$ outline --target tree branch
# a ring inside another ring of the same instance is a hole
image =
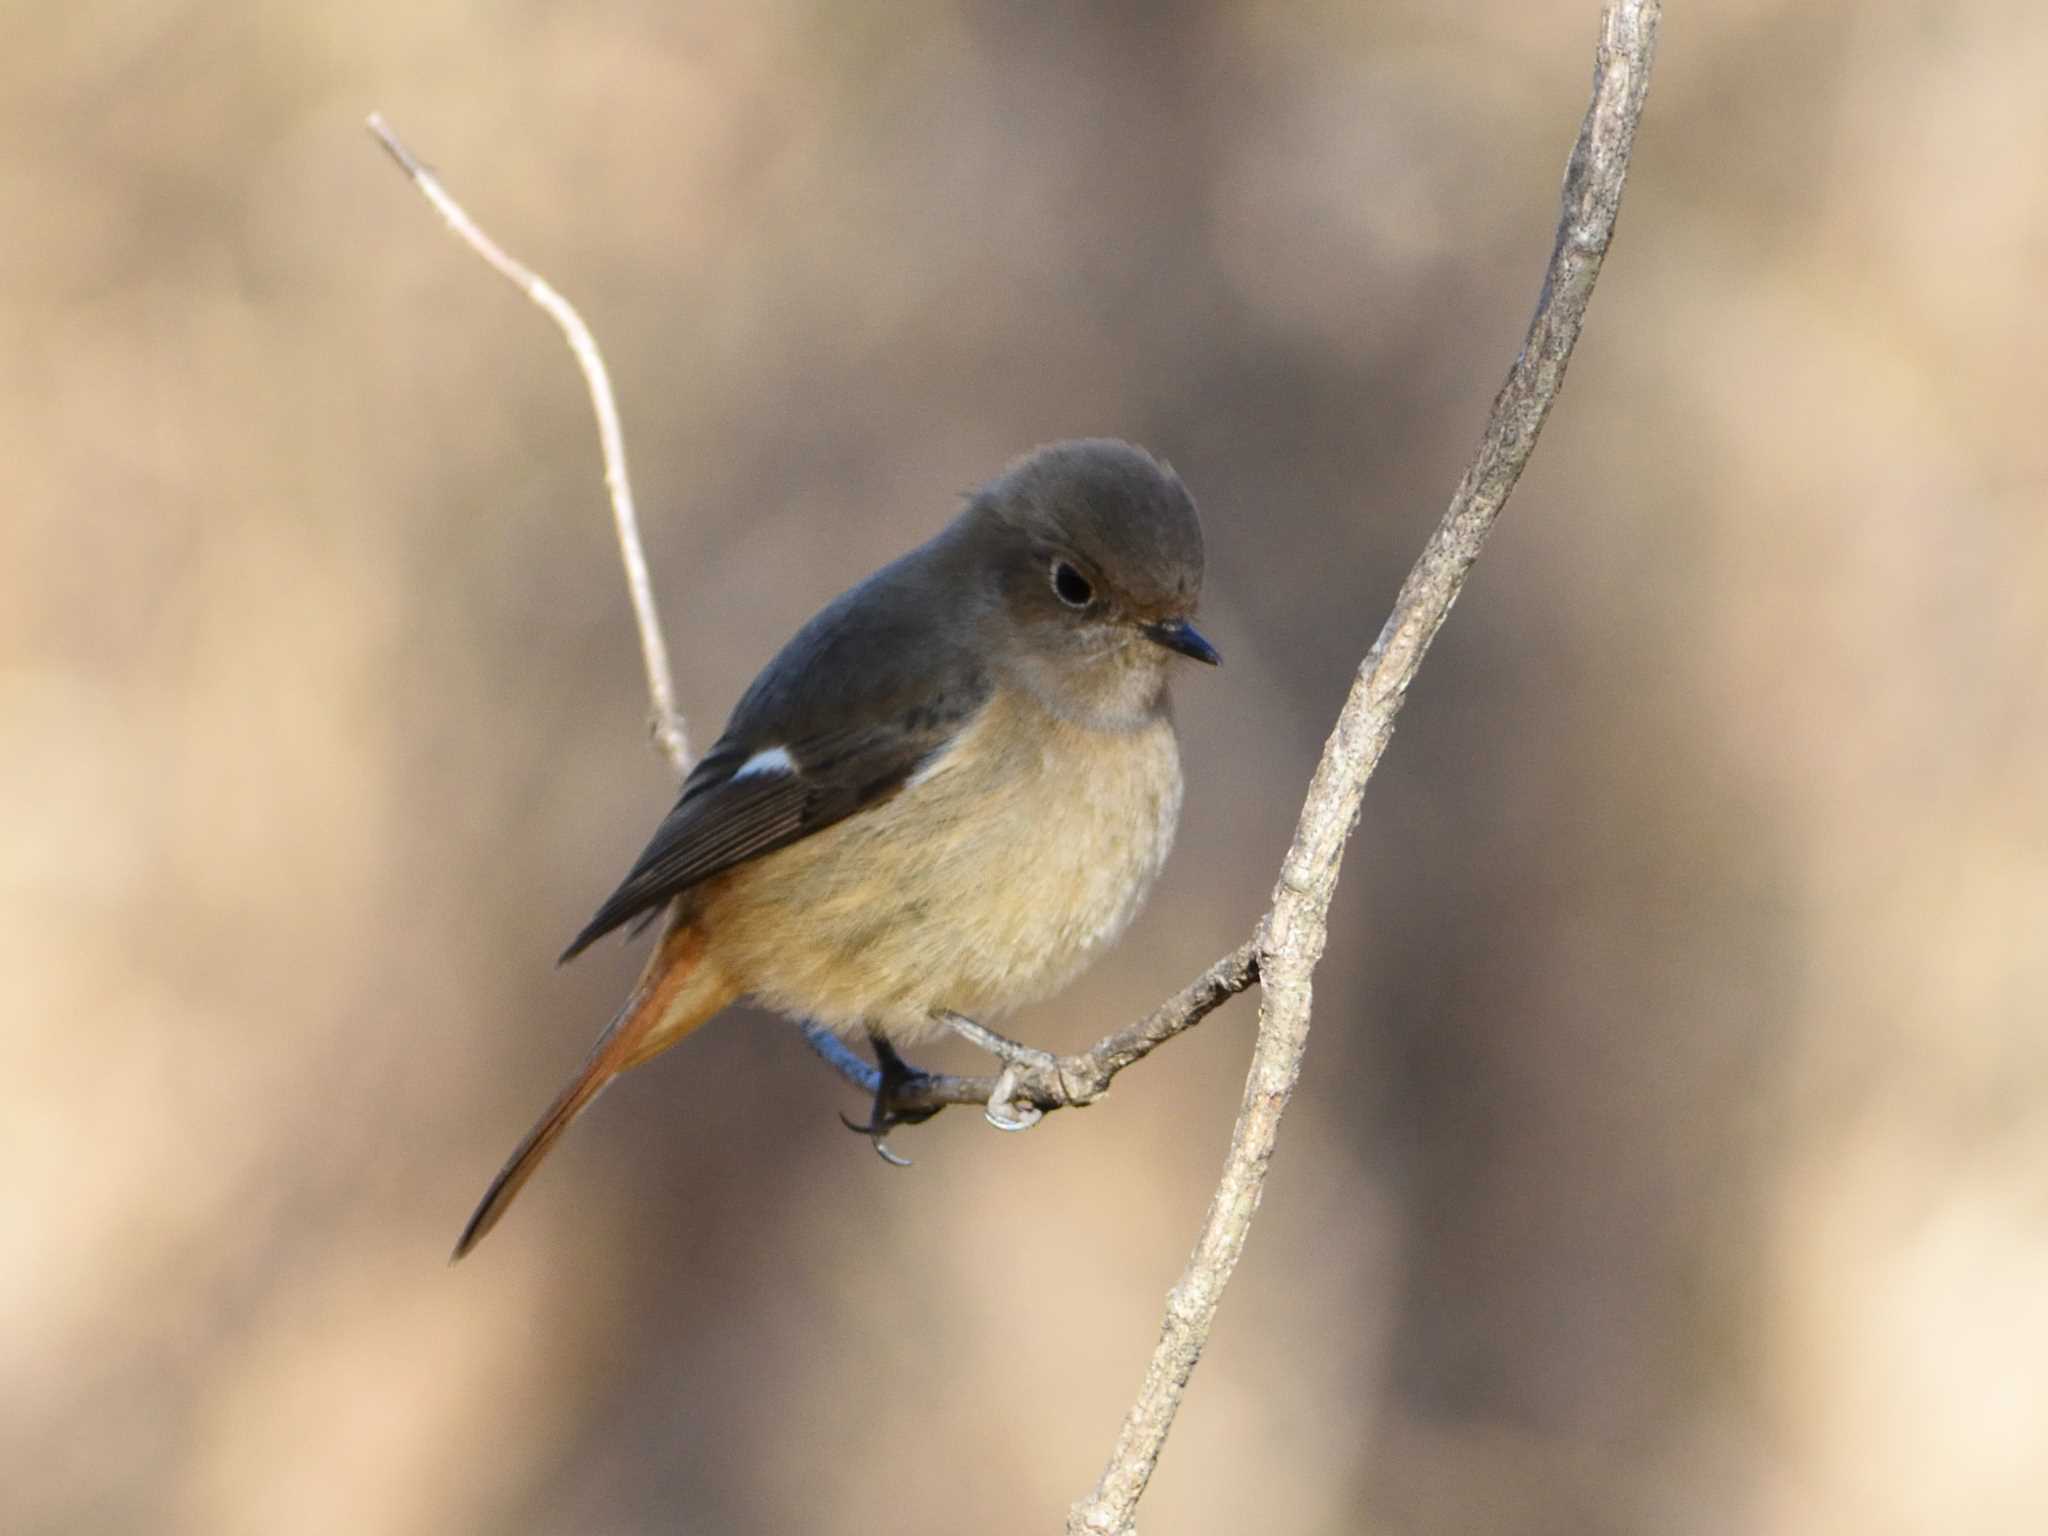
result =
[[[583,373],[598,428],[605,476],[629,593],[637,624],[650,699],[650,733],[679,780],[688,774],[690,759],[684,722],[677,708],[669,659],[643,549],[626,464],[623,437],[608,371],[594,338],[576,309],[543,279],[499,246],[467,213],[392,131],[380,113],[372,113],[365,123],[370,132],[465,244],[543,310],[561,329]]]
[[[918,1073],[890,1094],[886,1107],[898,1119],[914,1119],[950,1105],[1023,1106],[1039,1115],[1059,1108],[1089,1106],[1105,1095],[1115,1075],[1207,1017],[1217,1008],[1259,979],[1257,942],[1251,939],[1213,964],[1205,972],[1142,1019],[1108,1035],[1085,1051],[1065,1056],[1021,1051],[998,1076],[982,1076]],[[880,1072],[827,1029],[807,1024],[803,1033],[815,1052],[855,1086],[872,1095],[880,1085]]]
[[[1605,7],[1591,102],[1566,172],[1560,230],[1525,344],[1498,396],[1474,458],[1361,668],[1318,765],[1259,940],[1262,1003],[1257,1044],[1221,1180],[1188,1263],[1169,1297],[1162,1332],[1107,1466],[1093,1493],[1072,1507],[1067,1527],[1072,1536],[1118,1536],[1129,1531],[1257,1209],[1282,1116],[1297,1081],[1309,1031],[1312,974],[1327,939],[1327,913],[1346,840],[1356,823],[1364,788],[1388,745],[1404,695],[1528,458],[1560,385],[1615,224],[1637,121],[1644,103],[1660,13],[1658,0],[1616,0]]]

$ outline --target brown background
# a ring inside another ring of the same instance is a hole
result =
[[[1205,622],[1229,663],[1181,688],[1190,808],[1166,885],[1114,958],[1018,1032],[1071,1046],[1161,997],[1242,934],[1264,901],[1310,765],[1351,671],[1455,479],[1530,308],[1590,70],[1594,4],[689,5],[78,3],[9,8],[0,85],[0,1370],[4,1525],[17,1532],[1046,1532],[1098,1471],[1219,1164],[1253,1019],[1241,1002],[1118,1085],[1112,1104],[1009,1139],[960,1112],[900,1137],[915,1171],[885,1169],[832,1118],[855,1103],[780,1023],[738,1013],[612,1093],[471,1263],[442,1265],[470,1202],[622,991],[633,954],[550,965],[664,806],[583,394],[554,333],[445,235],[360,129],[382,107],[498,234],[580,301],[610,351],[685,701],[699,742],[795,622],[948,515],[954,496],[1036,441],[1115,431],[1170,456],[1206,507],[1212,554]],[[2048,13],[2039,5],[1720,0],[1673,8],[1618,242],[1557,418],[1412,701],[1351,850],[1303,1089],[1250,1251],[1145,1511],[1156,1532],[2039,1532],[2048,1522],[2047,634]]]

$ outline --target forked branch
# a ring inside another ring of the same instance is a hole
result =
[[[947,1106],[973,1104],[994,1110],[1007,1105],[1033,1112],[1032,1119],[1057,1109],[1090,1105],[1104,1096],[1116,1075],[1199,1022],[1259,979],[1257,943],[1249,939],[1143,1018],[1106,1036],[1085,1051],[1062,1056],[1038,1052],[1018,1052],[1007,1061],[1001,1074],[987,1076],[919,1073],[893,1090],[884,1107],[900,1119],[914,1119]],[[880,1085],[880,1072],[829,1031],[814,1025],[804,1029],[813,1050],[862,1091],[873,1095]]]
[[[1253,1060],[1223,1173],[1191,1256],[1168,1301],[1164,1325],[1138,1394],[1097,1488],[1069,1512],[1070,1536],[1119,1536],[1133,1529],[1135,1510],[1159,1456],[1257,1208],[1283,1113],[1298,1079],[1310,1021],[1312,972],[1326,945],[1328,910],[1346,841],[1357,820],[1365,786],[1385,751],[1407,690],[1527,461],[1564,376],[1615,223],[1636,127],[1646,95],[1661,7],[1654,0],[1616,0],[1604,9],[1590,105],[1567,168],[1558,236],[1524,346],[1497,397],[1477,450],[1443,518],[1400,590],[1393,610],[1363,662],[1319,762],[1257,942],[1263,1003]]]

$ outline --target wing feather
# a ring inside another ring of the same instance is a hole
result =
[[[681,795],[621,884],[563,953],[566,962],[606,933],[663,904],[705,879],[813,834],[892,795],[985,704],[993,687],[964,626],[947,623],[932,601],[930,564],[945,553],[936,540],[839,598],[801,630],[747,690],[720,740],[685,782]],[[793,771],[738,771],[762,753],[781,748]]]

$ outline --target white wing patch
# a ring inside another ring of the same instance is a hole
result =
[[[958,736],[942,744],[927,755],[905,782],[904,788],[908,790],[917,788],[947,765],[959,740]]]
[[[732,775],[733,780],[754,776],[773,774],[795,774],[798,770],[798,764],[786,747],[776,746],[758,751],[743,763]]]

